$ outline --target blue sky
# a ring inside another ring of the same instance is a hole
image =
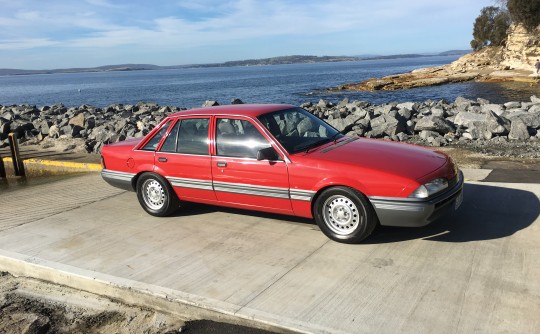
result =
[[[0,0],[0,68],[43,69],[98,66],[111,64],[142,63],[161,65],[174,65],[217,62],[290,55],[347,55],[439,52],[454,49],[467,49],[472,38],[472,26],[482,7],[493,5],[495,0],[407,0],[371,0],[367,1],[347,0],[267,0],[177,0],[171,1],[107,0]]]

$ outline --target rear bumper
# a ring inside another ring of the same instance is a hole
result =
[[[130,191],[134,191],[133,183],[133,179],[136,174],[130,173],[113,171],[105,169],[101,170],[101,175],[104,180],[111,185],[118,188]]]
[[[372,197],[369,198],[377,214],[380,224],[386,226],[417,227],[424,226],[432,222],[447,212],[457,209],[463,199],[463,184],[464,182],[461,170],[458,174],[458,179],[455,185],[451,188],[433,198],[427,199],[400,198]]]

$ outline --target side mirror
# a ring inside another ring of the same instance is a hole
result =
[[[270,146],[271,147],[264,148],[257,151],[257,160],[261,161],[262,160],[268,160],[273,161],[278,160],[280,159],[279,155],[274,148]]]

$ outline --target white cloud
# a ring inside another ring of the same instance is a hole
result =
[[[422,44],[422,35],[440,34],[443,50],[445,41],[461,33],[464,41],[470,39],[473,21],[483,6],[492,4],[492,0],[456,0],[449,2],[426,0],[411,0],[406,2],[397,0],[362,1],[348,0],[314,0],[310,1],[294,0],[201,0],[197,1],[183,0],[148,3],[142,0],[90,0],[80,1],[62,0],[34,1],[26,0],[10,1],[0,0],[1,7],[9,9],[0,13],[0,50],[35,49],[38,53],[40,48],[54,45],[76,53],[82,49],[93,48],[110,54],[125,53],[127,47],[132,54],[154,52],[184,52],[201,47],[227,47],[234,44],[239,49],[249,50],[249,45],[268,40],[265,50],[276,55],[287,53],[275,41],[280,39],[295,40],[306,48],[303,54],[308,54],[314,50],[329,50],[326,54],[333,54],[336,45],[343,44],[337,53],[356,52],[375,52],[392,47],[381,43],[400,45],[409,44],[412,48],[425,49],[431,47]],[[363,45],[363,50],[352,50],[347,45],[352,42]],[[306,40],[314,41],[317,45],[310,46]]]
[[[22,39],[20,40],[0,40],[0,50],[15,50],[30,49],[51,46],[60,44],[58,42],[47,39]]]

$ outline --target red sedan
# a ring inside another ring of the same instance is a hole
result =
[[[369,236],[377,224],[393,226],[422,226],[428,224],[447,211],[457,209],[462,201],[463,176],[446,154],[417,146],[386,141],[345,136],[325,122],[303,109],[290,105],[232,105],[197,109],[175,113],[167,117],[144,138],[128,140],[104,146],[102,150],[102,177],[111,185],[136,192],[141,206],[152,216],[166,216],[177,210],[181,201],[186,201],[314,218],[321,230],[332,240],[347,243],[357,243]]]

